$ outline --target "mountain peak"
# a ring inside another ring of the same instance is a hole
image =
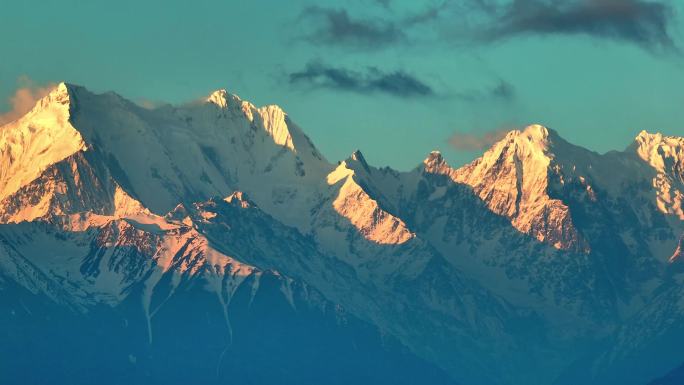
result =
[[[351,160],[359,162],[365,165],[367,165],[365,158],[360,150],[356,149],[351,155],[350,158]]]
[[[61,95],[67,95],[67,97],[69,93],[69,89],[74,87],[74,86],[63,81],[59,83],[58,84],[53,91],[50,92],[50,94]]]
[[[370,173],[371,169],[364,156],[359,149],[356,149],[345,162],[349,168],[359,173],[362,169],[364,173]]]
[[[57,86],[52,89],[48,94],[36,102],[36,104],[31,111],[34,112],[37,110],[48,108],[55,105],[58,106],[70,106],[72,99],[72,95],[76,86],[69,84],[65,82],[60,82]]]
[[[584,244],[574,227],[567,207],[559,200],[550,197],[547,190],[549,185],[549,169],[556,157],[551,148],[552,144],[563,148],[566,143],[551,130],[541,125],[534,124],[522,130],[511,131],[482,156],[471,163],[453,172],[452,177],[456,182],[469,184],[494,213],[508,217],[515,228],[559,249],[585,250]]]
[[[79,131],[73,127],[70,120],[71,114],[72,95],[74,86],[62,82],[36,103],[33,109],[23,117],[7,125],[0,133],[0,200],[13,193],[23,186],[37,178],[46,168],[85,148],[85,143]]]
[[[432,162],[436,161],[441,162],[443,161],[443,157],[440,151],[436,150],[432,150],[428,155],[424,161],[424,163]]]
[[[661,140],[663,136],[662,134],[658,132],[654,133],[651,133],[646,130],[641,130],[637,136],[636,135],[635,141],[640,142],[652,141],[656,140],[659,141]]]
[[[537,124],[533,124],[526,127],[522,132],[526,136],[531,139],[544,140],[548,139],[549,135],[549,130],[547,127]]]
[[[666,136],[659,132],[652,133],[645,130],[643,130],[635,137],[635,143],[640,147],[645,147],[661,145],[670,146],[681,146],[684,142],[684,137],[670,136]]]
[[[369,166],[360,150],[355,150],[350,156],[343,161],[339,162],[338,167],[327,175],[327,181],[329,185],[334,184],[343,179],[356,174],[361,171],[365,173],[370,172],[370,166]]]
[[[450,170],[450,166],[448,165],[440,151],[432,151],[428,155],[423,162],[423,166],[425,171],[431,173],[445,174]]]
[[[221,108],[226,108],[228,104],[228,92],[224,89],[220,89],[213,92],[207,97],[206,101],[210,103],[214,104]]]
[[[678,165],[684,164],[684,137],[665,136],[660,133],[650,133],[646,130],[642,130],[635,139],[634,145],[638,156],[660,172],[662,172],[667,168],[667,164]]]
[[[527,147],[531,144],[534,148],[543,149],[547,148],[553,137],[557,137],[557,134],[552,130],[540,124],[532,124],[520,130],[514,130],[510,131],[498,142],[491,149],[497,148],[500,144],[504,145],[508,143],[515,143]]]

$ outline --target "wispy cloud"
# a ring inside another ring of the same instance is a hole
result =
[[[291,85],[303,86],[309,88],[320,88],[353,92],[366,94],[371,93],[382,93],[399,97],[425,97],[434,95],[434,91],[431,86],[414,76],[401,70],[386,72],[374,67],[368,67],[362,71],[351,70],[338,67],[329,66],[319,62],[309,62],[302,71],[294,72],[289,74],[289,81]]]
[[[46,85],[41,86],[34,83],[31,79],[26,76],[21,76],[17,81],[19,86],[14,93],[9,98],[10,110],[0,114],[0,125],[2,125],[13,121],[19,118],[28,112],[36,103],[40,99],[46,95],[57,86],[55,83],[49,83]]]
[[[505,39],[520,35],[565,35],[582,34],[600,38],[618,40],[634,43],[649,50],[659,49],[672,50],[675,46],[668,29],[672,21],[673,12],[669,5],[661,1],[645,0],[568,0],[564,1],[546,0],[513,0],[506,4],[493,7],[491,3],[479,0],[483,10],[489,17],[483,25],[483,37],[488,40]]]
[[[510,130],[508,129],[498,129],[496,130],[481,132],[456,132],[448,139],[448,143],[457,150],[462,151],[481,151],[487,149],[500,140],[505,137]]]

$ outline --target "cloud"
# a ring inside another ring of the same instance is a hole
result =
[[[385,7],[384,15],[366,18],[351,17],[347,10],[318,7],[308,7],[300,14],[300,19],[310,24],[305,39],[315,44],[344,46],[367,49],[377,49],[403,43],[408,44],[448,41],[452,43],[484,44],[523,36],[584,35],[600,39],[618,41],[634,44],[650,52],[679,52],[670,32],[670,27],[674,21],[673,7],[665,0],[465,0],[460,2],[444,1],[428,6],[417,12],[402,15]],[[380,0],[375,0],[381,4],[390,4]],[[445,36],[447,29],[452,31]],[[428,28],[419,29],[421,25]]]
[[[321,88],[353,92],[365,94],[370,93],[383,93],[394,96],[403,97],[425,97],[434,95],[434,90],[428,85],[414,76],[403,71],[385,72],[375,67],[369,67],[362,71],[355,71],[343,68],[332,67],[318,62],[311,62],[301,71],[289,74],[289,84],[304,86],[311,88]]]
[[[305,36],[305,39],[313,43],[331,45],[344,45],[365,48],[371,48],[404,40],[405,36],[401,28],[395,22],[376,19],[359,19],[351,17],[345,9],[331,9],[319,7],[308,7],[300,14],[300,20],[312,23],[313,30]]]
[[[448,139],[448,143],[457,150],[462,151],[481,151],[487,149],[500,140],[503,139],[510,130],[506,129],[498,129],[493,131],[481,132],[472,132],[468,133],[456,132]]]
[[[546,0],[513,0],[506,4],[493,7],[491,3],[479,0],[482,5],[481,9],[487,16],[483,25],[483,36],[485,40],[507,39],[519,35],[563,35],[584,34],[594,37],[631,42],[649,50],[659,49],[672,50],[675,46],[668,29],[673,13],[669,5],[660,1],[632,0],[568,0],[564,1]]]
[[[38,100],[45,96],[57,86],[55,83],[48,83],[47,85],[41,86],[36,85],[31,79],[26,76],[22,76],[18,78],[17,82],[19,86],[14,93],[8,100],[11,108],[9,111],[0,114],[0,125],[2,125],[13,121],[21,117],[34,107],[34,106]]]
[[[311,29],[303,38],[309,42],[320,45],[333,45],[367,49],[375,49],[382,48],[395,44],[406,43],[409,39],[407,33],[417,26],[430,23],[438,18],[447,7],[448,3],[444,2],[437,5],[431,5],[422,10],[399,17],[374,17],[358,18],[351,16],[346,9],[337,9],[314,6],[304,8],[299,17],[299,21],[309,23],[308,27]],[[380,5],[386,12],[394,14],[390,9],[390,0],[375,0],[376,4]]]

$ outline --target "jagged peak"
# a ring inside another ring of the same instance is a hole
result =
[[[668,136],[661,133],[657,132],[652,133],[645,130],[641,130],[634,140],[639,146],[655,144],[657,145],[662,144],[679,145],[684,144],[684,137],[672,136]]]
[[[352,171],[350,173],[356,173],[360,172],[366,174],[371,173],[371,168],[361,151],[357,149],[344,161],[342,163],[345,167]]]
[[[586,250],[585,243],[580,237],[572,222],[567,206],[561,201],[550,197],[547,190],[549,185],[549,168],[556,157],[556,150],[566,150],[566,142],[556,136],[555,132],[541,125],[531,125],[522,130],[511,131],[500,141],[495,144],[481,157],[449,174],[456,182],[468,184],[494,213],[508,217],[515,228],[559,249]]]
[[[87,147],[81,133],[72,126],[70,119],[73,93],[75,86],[62,82],[37,102],[33,109],[21,118],[10,123],[0,131],[0,199],[4,198],[13,193],[36,178],[48,167]]]
[[[441,173],[445,170],[450,169],[450,167],[444,158],[441,152],[433,149],[423,161],[423,167],[426,172],[433,173]]]
[[[658,142],[662,141],[662,140],[664,136],[662,133],[658,132],[654,132],[652,133],[646,130],[641,130],[637,135],[635,138],[635,141],[640,143],[657,141]]]
[[[540,124],[533,124],[528,126],[527,126],[521,130],[511,130],[499,141],[492,147],[496,147],[501,144],[514,142],[520,144],[525,143],[533,145],[535,147],[542,148],[546,148],[552,140],[558,136],[556,132]]]
[[[59,106],[63,106],[67,107],[67,111],[72,102],[72,94],[77,86],[72,85],[65,82],[61,82],[56,86],[46,95],[37,101],[34,107],[27,115],[35,114],[39,111],[56,105]]]
[[[518,163],[525,173],[539,171],[544,176],[552,158],[556,158],[554,152],[558,144],[567,143],[559,137],[556,132],[540,124],[532,124],[521,130],[511,130],[501,140],[496,143],[479,158],[458,170],[460,175],[465,170],[476,171],[475,179],[479,178],[480,174],[503,161],[511,164]],[[439,160],[431,154],[425,161],[432,160],[434,162]],[[476,179],[474,182],[479,183]]]
[[[343,161],[339,162],[339,165],[332,172],[327,175],[327,181],[329,185],[334,184],[343,179],[361,172],[362,174],[371,172],[371,169],[361,151],[357,149],[347,158]]]
[[[358,162],[367,167],[368,165],[364,156],[361,151],[357,149],[350,155],[350,159],[354,161]]]
[[[210,94],[206,99],[206,101],[215,105],[221,108],[226,108],[228,105],[228,92],[224,89],[218,89]]]
[[[247,101],[243,101],[238,95],[229,93],[226,89],[222,88],[214,91],[209,94],[205,99],[206,103],[212,104],[222,109],[228,108],[230,106],[244,110],[248,110],[255,109],[254,105],[253,105]],[[245,111],[246,116],[248,111]],[[251,116],[251,111],[248,112]]]
[[[666,166],[665,158],[673,160],[675,164],[680,164],[684,163],[684,137],[666,136],[659,132],[651,133],[643,129],[635,139],[633,146],[637,154],[640,158],[648,163],[657,170],[663,172]]]
[[[494,144],[484,153],[482,157],[474,161],[473,164],[483,162],[486,164],[495,164],[502,156],[512,161],[520,161],[526,163],[534,163],[543,168],[547,166],[552,158],[555,158],[555,151],[567,144],[556,132],[542,125],[536,124],[528,126],[521,130],[514,130],[510,131],[500,140]]]
[[[425,159],[429,159],[435,157],[442,158],[442,154],[441,151],[437,150],[433,150],[427,155],[429,156]]]
[[[67,118],[77,103],[79,99],[85,99],[93,97],[104,98],[108,101],[123,104],[135,104],[113,91],[109,91],[101,93],[94,93],[82,86],[62,81],[58,84],[42,98],[38,100],[30,112],[24,116],[28,118],[46,109],[57,110],[61,110],[65,113]]]
[[[69,96],[69,91],[70,89],[75,87],[76,86],[70,84],[63,81],[59,82],[57,86],[50,92],[50,95],[64,95]]]

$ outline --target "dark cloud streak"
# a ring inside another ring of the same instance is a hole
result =
[[[488,2],[488,9],[482,8],[492,18],[485,24],[484,37],[488,40],[506,39],[518,35],[532,34],[543,35],[563,35],[583,34],[601,38],[631,42],[650,50],[663,48],[669,51],[675,47],[668,30],[673,12],[667,4],[659,1],[631,0],[574,0],[568,1],[532,0],[512,0],[509,4],[492,9]]]
[[[407,98],[412,97],[428,97],[434,95],[434,90],[427,84],[415,77],[403,71],[385,72],[371,66],[364,71],[356,71],[328,66],[317,62],[310,62],[302,71],[289,74],[289,84],[311,88],[319,88],[352,92],[364,94],[373,93],[382,93],[394,96]]]
[[[389,11],[382,17],[353,17],[345,10],[320,7],[308,7],[299,15],[308,31],[304,36],[305,40],[318,45],[341,46],[368,49],[385,48],[428,39],[438,42],[445,39],[454,43],[482,44],[505,40],[521,36],[584,35],[606,40],[620,41],[637,45],[650,52],[675,52],[679,51],[670,33],[670,27],[674,20],[674,12],[667,0],[465,0],[461,2],[445,1],[427,6],[423,10],[401,16]],[[446,36],[434,31],[452,29]],[[379,0],[379,4],[390,4],[384,1]]]

